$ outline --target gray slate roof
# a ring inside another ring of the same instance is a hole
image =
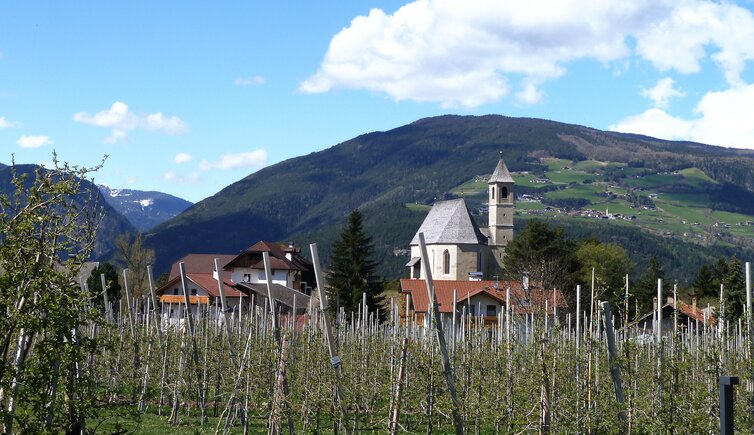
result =
[[[276,301],[290,308],[293,308],[294,298],[295,294],[296,309],[297,313],[305,312],[309,305],[310,301],[310,296],[291,288],[279,284],[273,283],[271,287],[272,297]],[[253,292],[259,297],[267,299],[267,287],[266,283],[249,283],[243,282],[235,284],[238,288]]]
[[[489,180],[488,184],[499,182],[508,183],[515,183],[509,171],[502,158],[501,157],[496,168]]]
[[[430,244],[487,244],[487,237],[483,235],[470,213],[463,198],[446,201],[440,201],[435,203],[411,242],[413,246],[419,245],[419,233],[424,233],[425,243]]]

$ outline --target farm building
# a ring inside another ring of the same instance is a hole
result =
[[[669,296],[661,309],[662,319],[661,324],[663,331],[669,331],[674,329],[674,323],[677,315],[678,327],[682,329],[687,329],[692,322],[695,328],[703,326],[712,326],[716,324],[716,319],[711,309],[702,309],[697,306],[695,298],[690,305],[679,299],[676,308],[673,296]],[[641,329],[653,330],[656,317],[657,307],[657,300],[655,297],[653,310],[636,320],[633,324]]]
[[[220,265],[224,264],[235,257],[231,255],[215,254],[188,254],[175,262],[172,266],[167,282],[157,289],[163,320],[169,324],[178,324],[184,316],[185,302],[179,268],[179,263],[183,262],[186,273],[186,284],[188,288],[192,314],[196,315],[200,304],[207,306],[211,305],[221,307],[218,279],[213,260],[217,258]],[[228,272],[222,271],[221,276],[224,286],[226,301],[230,308],[235,309],[244,302],[245,295],[234,288]]]
[[[429,267],[435,280],[457,280],[490,278],[499,273],[507,244],[513,237],[514,181],[501,156],[495,169],[488,182],[488,227],[480,229],[471,214],[464,199],[441,201],[435,203],[410,243],[411,259],[406,265],[409,269],[409,277],[422,280],[426,274],[425,269]],[[422,265],[418,234],[423,232],[428,254],[428,265]]]
[[[300,254],[302,250],[291,244],[277,244],[264,241],[260,241],[248,248],[225,264],[222,270],[230,272],[232,282],[237,283],[266,284],[266,279],[263,261],[263,252],[269,253],[272,276],[272,283],[294,289],[306,294],[310,294],[315,281],[312,264]]]
[[[534,285],[527,290],[521,281],[489,281],[447,280],[445,281],[434,281],[436,296],[439,310],[444,319],[451,319],[453,314],[460,316],[464,314],[483,317],[486,323],[495,322],[497,317],[505,308],[508,288],[510,290],[509,301],[514,314],[546,313],[551,315],[557,310],[567,309],[567,304],[560,290],[544,290]],[[409,316],[416,315],[416,320],[422,323],[429,308],[429,299],[425,280],[415,279],[400,279],[401,293],[409,295],[408,302]],[[455,307],[453,303],[455,296]]]
[[[173,264],[168,281],[157,290],[160,300],[164,322],[171,324],[178,324],[184,316],[185,302],[179,268],[179,263],[183,262],[186,272],[186,282],[192,314],[196,315],[200,309],[207,309],[211,306],[221,307],[218,278],[218,273],[215,269],[214,259],[217,258],[228,305],[235,313],[241,308],[246,307],[244,311],[252,305],[267,307],[267,284],[262,257],[264,252],[269,252],[272,280],[272,297],[278,304],[280,314],[288,314],[294,306],[297,313],[302,313],[308,308],[310,299],[309,294],[314,278],[312,265],[300,255],[300,250],[291,244],[284,245],[260,241],[238,255],[214,254],[188,254]]]

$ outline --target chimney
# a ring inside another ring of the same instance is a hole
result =
[[[667,304],[674,305],[674,297],[672,296],[667,296]]]
[[[655,298],[654,296],[653,301],[653,311],[655,311],[656,313],[658,301],[656,296]]]
[[[694,314],[696,314],[697,306],[697,298],[695,297],[693,297],[692,302],[692,310]]]

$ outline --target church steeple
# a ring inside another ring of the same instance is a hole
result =
[[[502,157],[502,152],[500,152],[500,157],[497,165],[493,173],[488,182],[489,214],[489,229],[490,237],[488,243],[491,247],[505,247],[513,237],[514,194],[513,189],[515,183]],[[495,257],[503,257],[501,253]]]

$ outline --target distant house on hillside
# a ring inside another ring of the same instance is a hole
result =
[[[544,290],[535,285],[528,289],[524,288],[524,283],[515,281],[489,281],[443,280],[434,282],[438,308],[444,320],[452,319],[452,315],[460,316],[464,314],[474,316],[482,316],[487,323],[496,321],[496,316],[502,312],[506,306],[507,290],[510,289],[509,297],[510,307],[514,314],[552,314],[556,310],[565,310],[568,306],[560,290]],[[419,322],[423,322],[429,308],[429,300],[425,280],[413,279],[400,279],[401,292],[409,295],[409,309],[410,315],[416,315]],[[454,307],[454,293],[456,302]]]
[[[430,268],[434,280],[455,280],[491,278],[498,274],[501,269],[507,243],[513,239],[514,181],[501,156],[492,175],[488,181],[488,228],[480,229],[471,214],[464,199],[441,201],[435,203],[410,243],[412,259],[405,265],[409,268],[409,277],[422,280],[426,274],[426,268]],[[428,253],[429,265],[422,265],[418,234],[423,232]]]

